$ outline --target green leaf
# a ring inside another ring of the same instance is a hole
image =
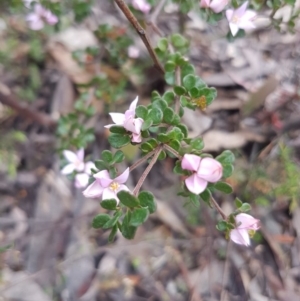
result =
[[[190,89],[189,93],[192,98],[199,98],[201,94],[200,90],[198,88],[194,87]]]
[[[232,164],[234,162],[235,158],[233,153],[229,150],[224,150],[226,151],[223,151],[220,155],[216,157],[216,160],[220,162],[222,164]]]
[[[167,138],[168,136],[169,140],[177,140],[181,141],[184,137],[183,133],[182,133],[180,128],[176,127],[174,127],[167,133]]]
[[[92,227],[96,229],[100,228],[104,228],[102,227],[109,221],[111,217],[107,214],[100,214],[96,216],[95,216],[92,222]]]
[[[168,40],[165,38],[161,38],[158,42],[157,46],[159,49],[160,50],[163,52],[167,52],[166,51],[168,48]]]
[[[187,39],[186,39],[181,35],[177,33],[171,36],[171,43],[175,46],[173,47],[180,48],[181,48],[188,45],[188,43]]]
[[[157,138],[159,142],[166,143],[169,141],[170,141],[170,139],[166,134],[162,133],[158,134]]]
[[[116,199],[104,199],[106,200],[102,200],[100,203],[101,207],[108,210],[115,210],[117,205],[117,203]]]
[[[182,169],[181,165],[181,161],[178,160],[178,162],[177,160],[173,169],[173,172],[178,175],[184,175],[186,172]]]
[[[207,106],[211,104],[214,99],[216,98],[217,94],[217,90],[214,88],[203,88],[199,90],[200,94],[200,96],[205,96],[206,100],[206,104]]]
[[[164,160],[166,157],[166,152],[162,150],[159,155],[158,158],[158,160]]]
[[[227,194],[229,194],[233,192],[233,190],[231,186],[225,182],[217,182],[214,186],[216,189]]]
[[[154,101],[158,99],[161,99],[161,97],[158,91],[154,90],[153,92],[152,90],[151,96],[151,100]]]
[[[196,76],[192,75],[193,74],[190,74],[186,75],[183,79],[183,84],[185,88],[189,91],[194,87],[195,87],[197,80]]]
[[[113,242],[115,237],[117,233],[118,228],[117,224],[114,226],[113,227],[110,234],[108,238],[108,242],[111,243]]]
[[[109,131],[112,133],[121,134],[125,134],[127,133],[126,129],[122,126],[113,126],[109,128]]]
[[[156,210],[156,205],[153,194],[151,192],[145,191],[141,191],[138,196],[138,198],[142,207],[148,207],[148,209],[150,213],[154,213]]]
[[[172,104],[173,100],[174,102],[175,96],[175,95],[173,91],[168,91],[164,93],[163,98],[168,104]]]
[[[131,215],[130,224],[131,226],[135,226],[136,227],[144,223],[147,219],[149,215],[149,211],[148,208],[135,208]]]
[[[185,94],[186,92],[185,88],[181,86],[176,86],[173,88],[175,93],[180,96]]]
[[[153,150],[153,146],[147,142],[143,142],[145,143],[142,143],[140,147],[143,152],[147,153]]]
[[[121,163],[125,158],[125,157],[124,153],[120,150],[119,150],[114,154],[112,163]]]
[[[216,226],[216,227],[219,231],[223,231],[222,232],[227,230],[228,226],[227,227],[227,222],[223,220],[220,221],[219,220]]]
[[[229,164],[222,164],[223,170],[222,177],[227,178],[231,176],[233,172],[234,168],[233,165]]]
[[[118,221],[122,214],[122,211],[120,210],[118,211],[116,211],[113,217],[104,224],[102,228],[105,229],[112,228],[115,224],[116,226],[117,221]]]
[[[190,64],[188,64],[184,65],[181,69],[181,75],[183,79],[186,75],[191,74],[195,74],[195,70],[194,66]]]
[[[173,140],[169,142],[168,145],[176,151],[179,151],[180,147],[180,142],[177,140]],[[173,154],[172,157],[174,156]]]
[[[167,84],[171,86],[175,85],[175,72],[165,72],[165,73],[164,77]]]
[[[163,112],[163,119],[167,124],[171,124],[174,119],[175,113],[173,109],[169,107],[167,107]]]
[[[130,137],[127,135],[115,134],[111,134],[108,138],[108,140],[112,147],[116,148],[120,148],[126,145],[130,142]]]
[[[192,139],[192,140],[190,144],[191,147],[196,150],[202,150],[204,147],[204,143],[202,138],[196,138]]]
[[[135,235],[137,228],[137,227],[132,226],[129,224],[130,220],[131,214],[129,211],[125,216],[123,220],[123,222],[120,229],[123,236],[127,239],[133,239]]]
[[[144,120],[146,119],[148,112],[147,108],[145,106],[139,105],[138,107],[137,105],[135,112],[137,117],[142,118]]]
[[[103,152],[102,150],[101,157],[103,160],[104,161],[108,163],[108,164],[112,162],[113,158],[113,154],[109,151],[108,150],[104,150]]]
[[[168,106],[167,102],[163,99],[159,99],[155,100],[152,104],[152,108],[156,107],[162,110],[163,112],[164,110],[164,109],[168,107]]]
[[[235,204],[236,208],[238,208],[239,209],[242,205],[243,204],[241,200],[238,198],[235,199]]]
[[[147,118],[147,120],[152,120],[152,122],[154,125],[158,124],[162,121],[163,115],[163,113],[161,109],[157,107],[153,107],[149,112]]]
[[[201,193],[200,196],[202,200],[210,205],[210,203],[211,193],[209,189],[207,189]]]
[[[147,139],[147,143],[151,145],[152,147],[153,150],[157,145],[158,147],[158,143],[156,139],[154,138],[152,138],[148,140]]]
[[[176,67],[175,63],[171,61],[167,61],[165,65],[165,71],[168,72],[174,72],[176,68]]]
[[[122,190],[117,195],[120,200],[121,203],[127,207],[129,207],[131,208],[139,206],[139,200],[133,195],[130,192]]]
[[[107,163],[102,160],[96,160],[95,163],[96,168],[100,170],[100,171],[105,170],[109,169],[108,168],[108,167]]]
[[[152,126],[153,122],[153,121],[149,119],[150,120],[145,120],[143,124],[142,125],[142,129],[140,130],[144,131],[148,129]]]
[[[247,212],[251,210],[251,205],[247,203],[243,203],[241,207],[238,209],[243,212]]]

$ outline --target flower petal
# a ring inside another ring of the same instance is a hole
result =
[[[129,168],[127,168],[124,172],[114,179],[114,181],[120,184],[122,184],[126,182],[129,176],[130,170],[129,172]]]
[[[109,199],[116,199],[117,201],[118,204],[119,202],[119,200],[116,194],[112,189],[108,188],[104,188],[102,196],[102,200]]]
[[[255,231],[259,229],[259,220],[256,219],[250,215],[245,213],[239,213],[235,218],[237,224],[237,228],[240,229],[255,230]]]
[[[68,150],[64,150],[63,153],[64,157],[70,162],[73,163],[77,162],[78,159],[77,154],[76,154],[73,152]]]
[[[83,191],[83,195],[88,198],[94,198],[101,197],[103,193],[103,189],[98,180],[96,180]]]
[[[229,0],[213,0],[210,4],[210,8],[216,13],[218,13],[222,11],[225,7],[228,4]]]
[[[226,19],[227,17],[228,22],[230,22],[233,16],[234,12],[234,10],[232,9],[227,9],[225,13],[226,15]]]
[[[239,28],[237,24],[233,23],[229,23],[229,25],[232,35],[235,36],[239,30]]]
[[[214,183],[220,180],[222,176],[222,165],[216,160],[212,158],[206,157],[207,158],[202,158],[200,165],[197,172],[197,175],[206,181]]]
[[[234,242],[238,244],[244,245],[246,246],[250,246],[250,238],[248,232],[246,230],[233,229],[230,233],[230,239]]]
[[[193,193],[198,195],[199,194],[205,190],[207,186],[207,181],[204,180],[198,177],[197,174],[193,174],[185,180],[185,183],[189,191]]]
[[[80,173],[75,176],[75,187],[78,188],[84,188],[88,185],[89,179],[89,175],[85,173]]]
[[[197,171],[200,164],[201,158],[201,157],[191,154],[185,154],[183,157],[181,164],[181,167],[184,169],[192,171]]]
[[[102,186],[104,188],[108,187],[113,181],[110,177],[109,172],[107,170],[103,170],[93,175],[93,177],[97,179]]]
[[[75,165],[72,163],[68,164],[61,170],[61,173],[65,175],[70,174],[75,170]]]
[[[130,111],[134,111],[135,112],[138,100],[138,95],[132,102],[130,105],[129,109]]]
[[[111,117],[113,121],[116,125],[123,125],[125,120],[125,115],[121,113],[109,113],[109,114]]]
[[[96,167],[94,163],[90,161],[86,163],[85,166],[84,170],[86,174],[91,175],[91,169],[96,169]]]
[[[203,8],[208,8],[210,4],[210,1],[212,0],[201,0],[200,3],[200,7]]]
[[[244,15],[247,9],[248,5],[248,1],[247,1],[244,3],[238,8],[234,11],[234,15],[239,18],[243,18]]]
[[[84,149],[82,148],[78,150],[76,154],[78,160],[82,162],[84,161]]]
[[[135,143],[140,143],[142,141],[142,137],[141,134],[137,134],[133,133],[132,136],[131,141]]]

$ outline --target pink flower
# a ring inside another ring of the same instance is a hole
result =
[[[138,95],[133,102],[131,104],[129,108],[130,109],[125,112],[125,114],[119,113],[110,113],[110,115],[112,119],[115,124],[109,124],[104,127],[109,128],[115,125],[119,125],[122,126],[128,131],[132,133],[132,137],[131,141],[136,143],[140,143],[142,140],[141,135],[141,131],[142,125],[144,121],[142,118],[134,118],[135,116],[135,111],[138,100]]]
[[[228,4],[229,0],[201,0],[200,3],[200,7],[205,8],[209,8],[216,13],[218,13],[222,11],[225,7]]]
[[[214,183],[220,180],[222,176],[222,166],[219,162],[214,159],[208,157],[202,158],[196,155],[190,154],[185,154],[182,160],[181,165],[183,169],[186,169],[194,172],[192,175],[185,179],[185,183],[189,191],[195,194],[199,194],[205,190],[207,186],[208,182]]]
[[[39,30],[43,28],[45,24],[46,23],[50,25],[55,25],[58,21],[58,20],[57,16],[52,13],[52,12],[41,5],[37,3],[34,7],[34,12],[31,13],[27,15],[26,19],[29,23],[29,27],[33,30]]]
[[[129,191],[128,187],[124,184],[127,180],[129,176],[129,167],[123,173],[114,179],[111,179],[108,170],[103,170],[93,175],[96,180],[83,191],[84,196],[90,198],[95,198],[102,197],[102,200],[107,199],[116,199],[117,203],[119,203],[119,198],[118,200],[117,194],[119,191],[124,190]]]
[[[129,46],[128,49],[128,56],[131,58],[138,58],[140,53],[139,49],[135,46]]]
[[[256,14],[255,12],[251,10],[247,10],[248,2],[247,0],[245,3],[235,10],[231,9],[226,10],[226,15],[232,35],[235,36],[237,33],[239,29],[245,29],[243,30],[255,28],[255,26],[252,21]]]
[[[132,6],[136,9],[141,11],[146,14],[151,10],[151,5],[145,0],[132,0]]]
[[[92,174],[91,170],[92,168],[94,169],[96,168],[93,162],[87,162],[85,165],[83,173],[80,173],[76,174],[75,179],[75,187],[78,188],[85,188],[88,184],[90,176]]]
[[[234,242],[241,245],[250,246],[250,238],[249,231],[255,231],[259,229],[259,220],[258,220],[254,218],[250,215],[244,213],[240,213],[235,217],[236,223],[236,228],[230,231],[230,239]]]
[[[79,188],[83,188],[87,186],[89,179],[90,174],[91,176],[91,168],[95,168],[95,166],[93,162],[89,162],[85,163],[84,160],[84,149],[80,149],[75,153],[71,151],[67,150],[64,150],[63,153],[64,156],[67,160],[69,162],[61,171],[62,174],[67,175],[73,173],[74,171],[78,172],[75,177],[75,187]]]

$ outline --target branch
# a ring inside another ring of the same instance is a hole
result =
[[[128,7],[124,0],[114,0],[118,6],[122,11],[128,20],[132,25],[133,26],[145,45],[154,63],[154,65],[163,76],[165,72],[164,69],[159,61],[159,60],[150,43],[150,41],[144,29],[140,24],[136,18],[132,13]]]
[[[129,170],[131,171],[138,167],[138,166],[144,162],[149,158],[155,153],[156,149],[154,149],[143,157],[141,158],[132,165]]]
[[[137,195],[139,191],[147,176],[156,162],[159,156],[162,149],[163,149],[163,145],[159,145],[155,150],[155,151],[154,155],[146,169],[144,171],[141,177],[133,191],[133,195]]]
[[[17,100],[15,97],[10,94],[6,93],[4,93],[0,91],[0,102],[7,106],[11,108],[24,118],[27,118],[32,120],[46,127],[55,127],[57,123],[48,115],[37,111],[30,108],[27,104]]]
[[[217,210],[224,220],[227,220],[227,216],[226,215],[222,209],[213,197],[211,195],[211,199],[212,203]]]

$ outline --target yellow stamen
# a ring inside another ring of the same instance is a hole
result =
[[[231,20],[231,23],[235,23],[235,24],[239,22],[240,18],[237,16],[233,16]]]
[[[206,97],[204,96],[202,96],[196,99],[193,99],[192,102],[194,104],[202,110],[204,111],[206,108],[207,107],[206,102]]]
[[[109,186],[111,190],[113,190],[115,193],[117,191],[119,187],[119,183],[115,182],[112,182]]]
[[[248,231],[250,238],[253,238],[254,234],[255,236],[256,231],[254,230],[248,230]]]

